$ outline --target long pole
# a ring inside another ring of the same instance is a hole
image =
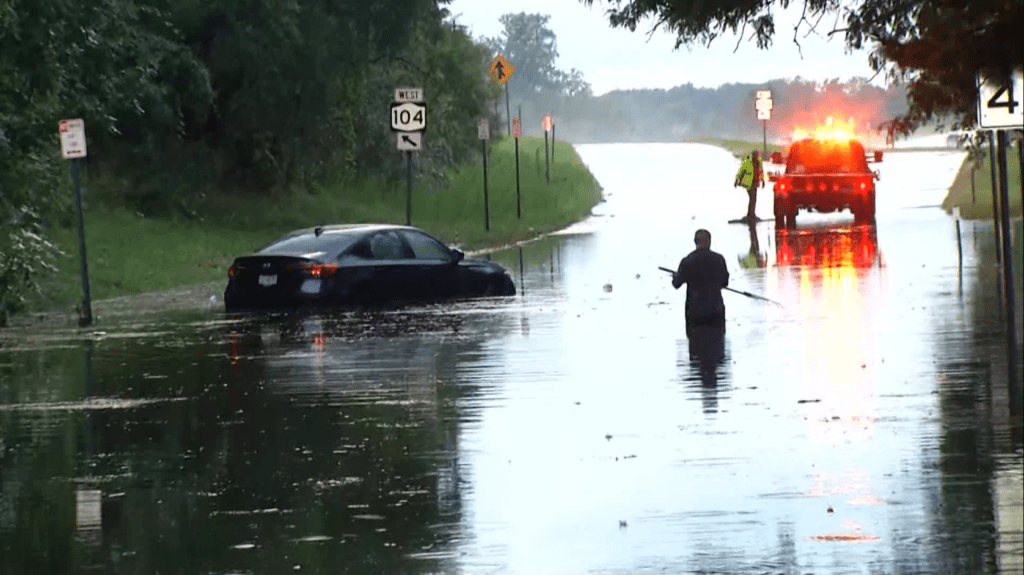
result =
[[[993,218],[994,229],[996,244],[996,260],[999,264],[1002,258],[1001,253],[1001,247],[998,202],[998,191],[996,159],[996,139],[995,130],[989,131],[990,157],[990,170],[992,194]]]
[[[77,213],[78,213],[78,234],[81,262],[81,278],[84,297],[82,315],[80,319],[81,325],[90,325],[93,321],[91,306],[91,299],[89,285],[83,211],[80,186],[79,171],[79,163],[78,159],[72,159],[72,176],[75,189]]]
[[[505,90],[506,102],[506,106],[507,126],[508,134],[512,134],[511,125],[511,119],[509,97],[509,92],[507,80],[504,86]]]
[[[555,124],[552,119],[552,128],[551,133],[552,131],[551,146],[551,162],[553,165],[554,161],[555,141]]]
[[[998,130],[998,142],[999,182],[1000,188],[1003,260],[1004,294],[1006,305],[1006,316],[1008,323],[1008,382],[1011,387],[1015,386],[1017,353],[1016,346],[1016,325],[1012,246],[1009,207],[1009,189],[1007,169],[1007,157],[1006,153],[1007,137],[1005,130]]]
[[[484,198],[485,220],[485,229],[489,232],[489,207],[488,192],[487,169],[487,140],[482,138],[483,166],[483,182]]]
[[[412,151],[406,151],[407,169],[407,191],[406,214],[406,226],[411,225],[411,206],[413,182],[413,176],[412,161],[413,155]]]
[[[521,219],[521,206],[520,183],[519,149],[519,138],[515,137],[515,160],[516,182],[517,215],[517,218]],[[521,130],[521,120],[519,124]]]

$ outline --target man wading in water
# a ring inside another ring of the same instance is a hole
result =
[[[673,274],[672,284],[675,289],[679,289],[683,283],[687,284],[685,307],[686,335],[691,338],[691,326],[705,326],[725,329],[725,309],[721,291],[728,286],[729,275],[724,257],[710,249],[711,235],[706,229],[699,229],[695,234],[696,249],[681,260],[677,271]]]

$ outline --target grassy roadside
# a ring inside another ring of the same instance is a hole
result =
[[[754,150],[761,151],[765,148],[763,140],[758,142],[710,137],[705,137],[699,141],[705,144],[717,146],[725,149],[729,151],[739,158]],[[768,156],[777,151],[784,154],[789,150],[787,146],[772,144],[767,144],[767,150]]]
[[[125,208],[88,205],[88,194],[84,214],[91,297],[94,301],[222,280],[233,257],[247,253],[287,231],[320,223],[371,222],[405,223],[406,189],[404,181],[392,188],[375,182],[332,185],[283,197],[239,197],[226,195],[208,199],[202,209],[201,223],[143,217]],[[437,189],[414,181],[411,223],[449,243],[457,243],[467,250],[509,244],[553,231],[585,218],[602,197],[600,187],[570,143],[555,143],[550,185],[545,182],[544,139],[523,137],[519,143],[520,187],[522,218],[517,218],[514,139],[500,140],[491,151],[487,169],[490,230],[485,230],[482,163],[450,170],[450,185]],[[82,298],[77,227],[53,230],[53,238],[65,253],[59,260],[60,273],[43,282],[45,297],[32,299],[30,310],[72,309]],[[101,188],[103,181],[85,182],[82,187]]]
[[[969,158],[965,158],[942,204],[943,209],[950,213],[956,206],[964,219],[993,219],[993,205],[991,171],[988,153],[979,164],[974,164]],[[1012,217],[1021,217],[1024,213],[1022,209],[1020,164],[1017,155],[1017,150],[1010,147],[1007,151],[1007,171],[1010,213]],[[974,173],[974,192],[972,198],[972,169]]]

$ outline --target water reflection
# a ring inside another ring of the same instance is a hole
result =
[[[879,262],[877,232],[875,225],[844,225],[824,224],[816,226],[807,226],[792,230],[781,227],[775,230],[776,254],[776,265],[781,266],[802,266],[816,268],[871,268]]]
[[[677,366],[682,372],[681,379],[685,382],[693,382],[699,386],[704,414],[713,414],[718,412],[718,400],[721,380],[728,381],[727,367],[728,363],[724,327],[708,326],[694,326],[691,331],[690,338],[677,340]],[[682,350],[686,349],[685,356]]]

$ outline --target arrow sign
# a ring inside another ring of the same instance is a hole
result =
[[[398,133],[397,147],[399,151],[420,151],[422,148],[422,132],[409,132],[407,133]]]

